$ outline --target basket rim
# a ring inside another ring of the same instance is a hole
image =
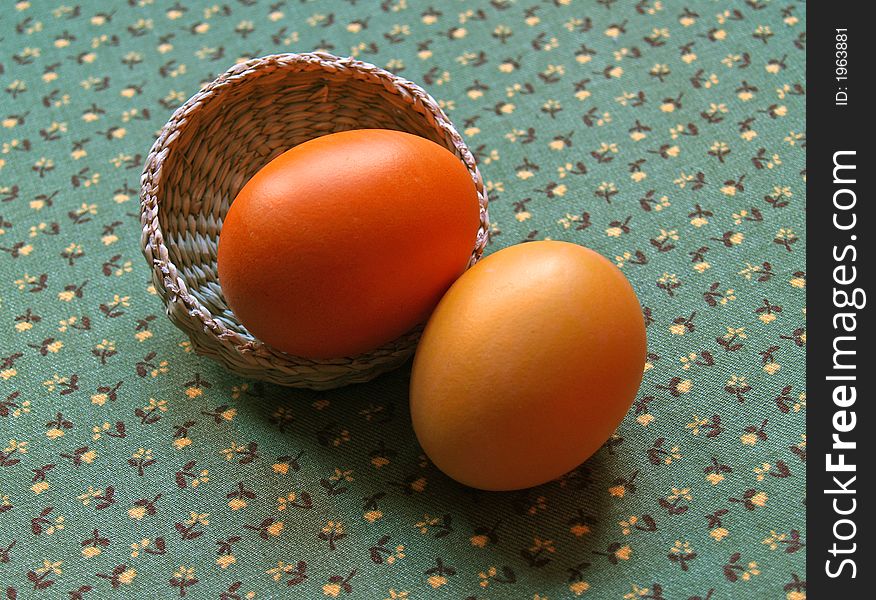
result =
[[[341,73],[375,85],[380,85],[387,91],[402,97],[427,119],[434,120],[435,128],[443,130],[452,142],[475,183],[480,207],[480,223],[468,268],[478,261],[484,251],[489,225],[486,193],[474,157],[449,119],[434,98],[418,85],[372,64],[349,57],[339,57],[326,52],[316,52],[272,54],[235,64],[201,89],[175,110],[160,131],[147,156],[140,180],[141,249],[153,272],[153,279],[163,284],[156,287],[166,307],[181,301],[190,316],[195,317],[204,330],[222,345],[238,354],[258,357],[277,367],[306,367],[318,369],[322,366],[355,366],[361,372],[364,363],[398,349],[397,342],[416,333],[422,325],[394,340],[363,354],[333,359],[311,359],[288,354],[266,344],[254,336],[248,337],[229,328],[214,316],[212,312],[190,293],[176,266],[170,258],[158,216],[158,198],[162,184],[162,167],[178,139],[187,128],[191,114],[221,97],[224,89],[229,90],[277,69],[293,72],[321,70],[329,74]],[[183,329],[195,344],[191,332]]]

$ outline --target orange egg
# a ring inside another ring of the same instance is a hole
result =
[[[286,353],[312,358],[332,358],[356,355],[387,343],[425,321],[446,290],[465,269],[475,245],[479,221],[479,207],[475,183],[462,162],[449,151],[435,143],[411,134],[391,130],[365,129],[332,134],[310,140],[278,156],[249,180],[234,200],[223,223],[218,247],[218,274],[224,297],[236,316],[256,338]]]
[[[411,416],[418,440],[430,459],[440,470],[463,484],[486,490],[513,490],[539,485],[561,476],[587,459],[607,440],[627,413],[641,383],[646,355],[646,339],[643,313],[632,287],[618,268],[595,252],[574,244],[552,240],[511,246],[485,258],[456,281],[431,315],[416,352],[410,387]]]

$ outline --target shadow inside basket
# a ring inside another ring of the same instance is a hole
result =
[[[223,220],[233,200],[246,182],[260,169],[278,155],[299,144],[322,135],[353,129],[374,128],[401,130],[432,140],[456,153],[453,142],[428,121],[428,112],[401,95],[387,91],[380,82],[318,71],[294,72],[275,71],[265,75],[241,79],[218,88],[178,125],[180,132],[163,164],[158,194],[158,218],[170,259],[174,263],[190,294],[228,328],[248,338],[253,338],[226,305],[217,273],[217,248]]]

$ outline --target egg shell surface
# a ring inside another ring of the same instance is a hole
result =
[[[461,276],[448,291],[428,321],[415,356],[410,387],[411,418],[419,443],[433,463],[448,476],[466,485],[486,490],[515,490],[542,484],[565,474],[589,458],[611,436],[631,406],[642,379],[646,354],[646,335],[642,311],[635,292],[618,267],[597,253],[579,245],[556,241],[540,241],[511,246],[488,256]]]
[[[242,187],[224,219],[218,246],[218,273],[222,292],[233,313],[256,338],[277,349],[298,356],[320,359],[354,356],[388,343],[425,321],[446,290],[466,268],[476,242],[480,209],[474,180],[462,161],[441,145],[409,133],[378,129],[361,129],[326,135],[295,146],[266,164]]]

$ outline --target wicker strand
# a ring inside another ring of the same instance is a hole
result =
[[[329,133],[360,128],[396,129],[420,135],[449,149],[465,164],[476,187],[480,206],[480,224],[469,267],[479,259],[485,247],[489,228],[487,196],[473,156],[437,102],[419,86],[371,64],[323,52],[266,56],[237,64],[199,91],[173,113],[149,152],[141,179],[141,246],[152,271],[152,279],[172,322],[189,336],[193,349],[243,376],[289,386],[321,390],[369,380],[400,365],[413,354],[422,326],[366,354],[329,360],[312,360],[283,353],[254,338],[227,307],[217,278],[216,257],[221,224],[233,199],[249,178],[279,154],[300,143]]]

